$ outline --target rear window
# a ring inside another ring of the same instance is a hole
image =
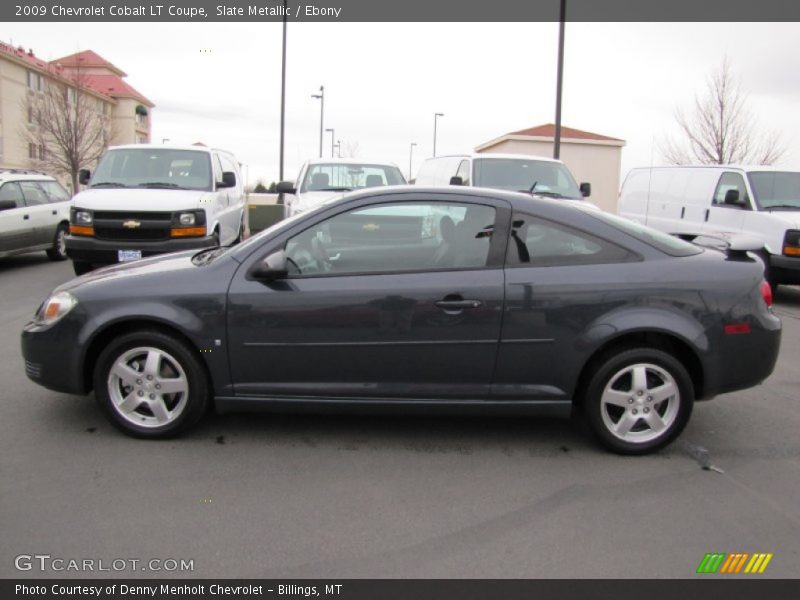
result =
[[[673,236],[618,216],[598,211],[586,211],[586,214],[598,219],[671,256],[689,256],[701,253],[702,249],[690,243]]]

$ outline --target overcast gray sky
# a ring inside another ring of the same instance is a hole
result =
[[[289,23],[288,31],[286,143],[286,179],[293,179],[303,161],[319,152],[319,101],[310,97],[325,85],[325,128],[333,127],[344,148],[357,144],[357,157],[394,161],[407,173],[410,143],[415,141],[414,170],[432,152],[433,114],[440,111],[437,154],[463,152],[504,133],[554,121],[557,37],[557,23]],[[569,23],[566,38],[563,124],[624,139],[622,176],[632,167],[660,162],[658,141],[675,132],[674,109],[688,105],[725,54],[749,95],[749,104],[761,128],[780,131],[789,150],[780,164],[800,170],[800,23]],[[202,142],[232,150],[248,167],[250,183],[278,179],[281,23],[226,24],[220,23],[4,24],[0,38],[31,49],[47,61],[82,49],[92,49],[128,73],[128,82],[154,102],[153,141]],[[330,133],[324,135],[325,154],[330,154]]]

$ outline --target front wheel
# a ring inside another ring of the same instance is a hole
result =
[[[202,365],[191,348],[175,337],[158,331],[145,330],[124,335],[114,339],[99,355],[94,374],[94,386],[96,399],[113,425],[129,435],[145,438],[162,438],[173,437],[195,424],[204,413],[210,395],[207,377]]]
[[[595,371],[586,389],[585,410],[591,429],[602,444],[614,452],[633,455],[649,453],[664,447],[678,436],[688,421],[693,407],[694,393],[690,376],[683,365],[671,355],[661,350],[646,348],[638,348],[622,351],[606,359]]]

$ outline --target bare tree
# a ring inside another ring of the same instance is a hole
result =
[[[70,178],[75,193],[78,189],[78,173],[80,169],[95,163],[114,136],[109,107],[106,103],[90,93],[85,78],[77,71],[69,78],[52,76],[43,79],[41,91],[30,92],[23,101],[29,124],[22,126],[23,137],[36,149],[31,159],[35,166]]]
[[[685,139],[678,140],[668,139],[661,147],[663,158],[671,164],[773,164],[781,158],[786,149],[777,133],[760,130],[748,106],[747,94],[742,90],[738,80],[732,73],[728,59],[724,58],[721,65],[708,79],[705,92],[695,96],[694,104],[688,113],[680,109],[676,110],[675,117]]]

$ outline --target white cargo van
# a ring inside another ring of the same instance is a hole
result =
[[[226,151],[199,146],[176,146],[135,144],[108,148],[94,174],[81,170],[80,182],[89,187],[72,198],[69,234],[66,239],[66,253],[72,260],[75,273],[79,275],[91,270],[92,266],[118,263],[162,253],[234,243],[242,239],[244,223],[244,198],[239,166],[234,156]]]
[[[580,200],[591,195],[591,187],[589,183],[581,183],[579,187],[566,165],[561,161],[545,157],[529,155],[490,153],[475,153],[429,158],[421,165],[414,183],[418,185],[432,186],[462,185],[515,191],[532,192],[538,195],[561,199]]]
[[[743,233],[758,238],[765,247],[761,253],[766,262],[766,276],[772,285],[800,283],[800,172],[762,166],[693,166],[689,167],[653,167],[632,169],[626,177],[620,192],[619,215],[666,232],[690,239],[701,234],[716,233]]]

